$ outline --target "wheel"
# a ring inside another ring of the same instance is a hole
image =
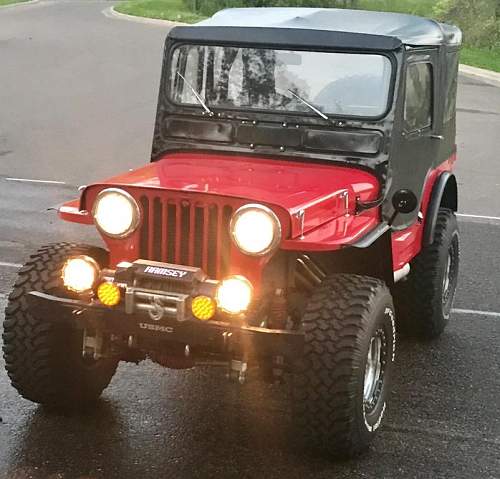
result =
[[[430,339],[439,336],[444,330],[448,322],[452,307],[457,286],[459,267],[459,234],[455,215],[450,209],[439,209],[433,243],[423,249],[411,264],[410,273],[407,278],[396,285],[394,295],[398,321],[398,328],[404,335]]]
[[[382,281],[370,277],[347,274],[338,274],[327,278],[313,294],[306,308],[302,321],[305,338],[304,350],[293,374],[293,398],[294,420],[298,427],[298,435],[303,438],[306,445],[312,445],[314,449],[335,457],[353,457],[367,449],[382,421],[385,412],[395,354],[395,322],[392,298],[388,289]]]
[[[65,327],[57,326],[48,318],[41,318],[32,314],[26,300],[26,295],[33,290],[67,297],[71,296],[62,285],[61,274],[62,267],[68,257],[76,255],[87,255],[92,257],[102,266],[107,265],[107,252],[99,248],[65,243],[44,246],[34,254],[20,270],[14,287],[9,296],[5,312],[3,339],[3,350],[6,370],[13,386],[25,398],[52,408],[71,409],[84,407],[96,400],[107,386],[114,375],[117,365],[117,360],[109,359],[92,360],[82,358],[83,332]]]

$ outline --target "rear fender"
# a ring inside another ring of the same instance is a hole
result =
[[[423,247],[429,246],[433,243],[436,223],[438,214],[440,207],[444,207],[456,212],[458,208],[458,191],[456,178],[452,173],[445,171],[438,178],[434,184],[426,214],[423,238]]]

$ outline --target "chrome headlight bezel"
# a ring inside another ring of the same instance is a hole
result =
[[[229,225],[231,239],[240,252],[250,256],[263,256],[268,254],[275,250],[281,241],[282,233],[281,224],[278,217],[274,212],[274,211],[266,206],[259,204],[246,204],[237,209],[232,216]],[[237,222],[241,217],[241,216],[251,211],[257,211],[266,214],[273,223],[273,238],[269,245],[264,249],[257,252],[245,250],[241,245],[235,233],[235,227]]]
[[[140,207],[131,194],[119,188],[106,188],[98,193],[95,199],[92,210],[92,215],[96,226],[99,231],[106,236],[119,239],[127,237],[133,233],[138,227],[140,223],[141,217]],[[96,218],[97,210],[100,201],[108,194],[117,194],[122,196],[131,204],[132,216],[130,226],[121,233],[110,233],[100,224]]]

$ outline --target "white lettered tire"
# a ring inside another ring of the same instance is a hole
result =
[[[348,274],[337,274],[327,278],[313,294],[307,306],[302,322],[305,338],[304,354],[296,366],[293,376],[293,393],[294,419],[298,427],[298,434],[305,439],[305,443],[331,456],[340,457],[353,457],[367,449],[384,418],[395,358],[396,337],[395,316],[391,294],[384,282],[370,277]]]

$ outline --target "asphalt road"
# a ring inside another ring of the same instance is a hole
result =
[[[97,410],[84,416],[64,417],[53,415],[19,397],[10,386],[0,363],[0,478],[10,479],[247,477],[252,478],[395,478],[500,478],[500,314],[486,315],[466,310],[500,312],[500,220],[464,216],[459,219],[462,236],[462,267],[459,290],[450,327],[440,340],[431,343],[401,342],[398,349],[398,371],[386,421],[372,450],[360,460],[337,464],[298,452],[290,446],[287,390],[251,382],[242,387],[224,381],[222,372],[214,370],[169,371],[147,362],[138,366],[121,365]],[[48,208],[76,195],[76,186],[143,164],[148,160],[165,28],[106,18],[100,13],[109,3],[90,1],[48,2],[0,10],[0,312],[17,269],[4,263],[21,263],[28,253],[42,243],[61,240],[100,241],[92,229],[64,224]],[[500,89],[462,76],[459,95],[459,154],[460,208],[462,214],[500,217],[500,166],[497,159],[500,146]],[[14,178],[62,181],[66,184],[28,184],[5,179]]]

